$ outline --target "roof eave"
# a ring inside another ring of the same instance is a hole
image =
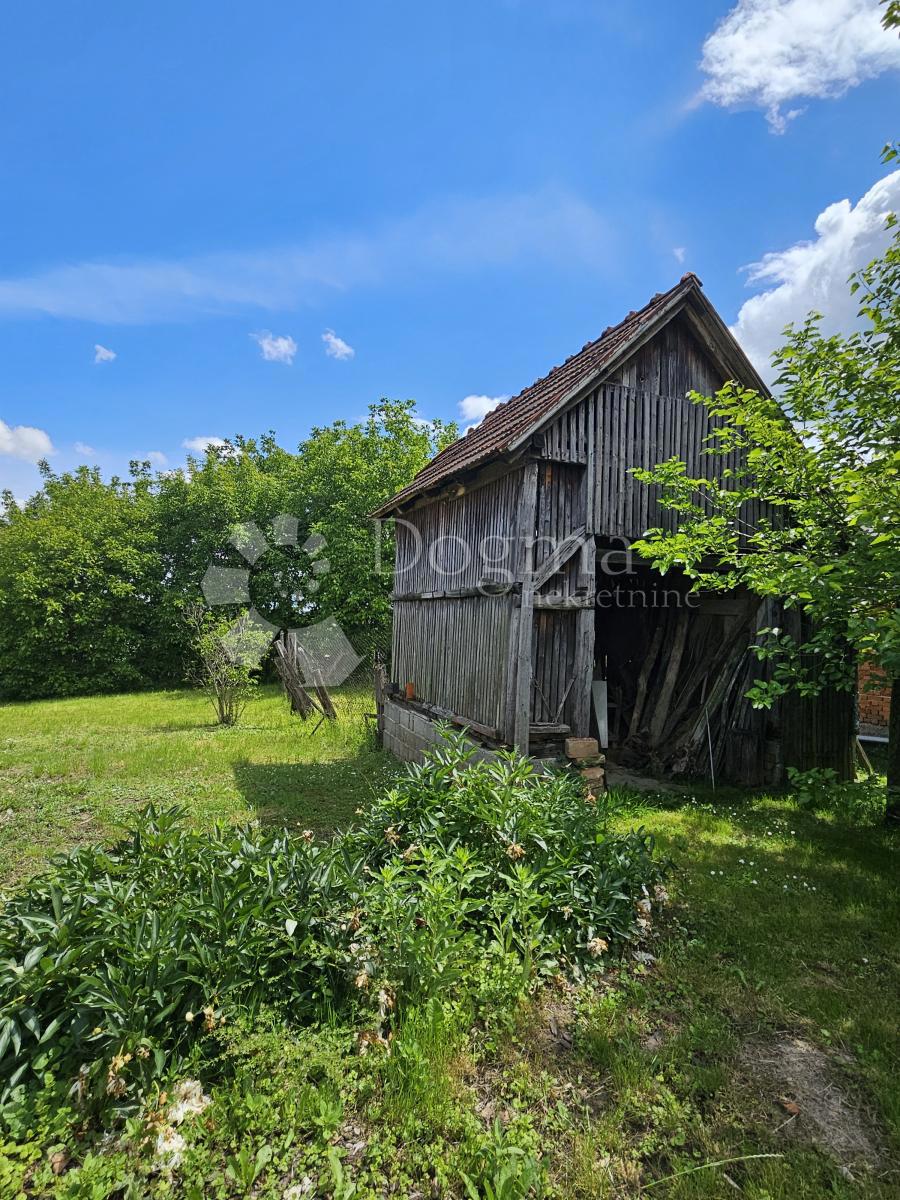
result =
[[[765,395],[770,394],[766,385],[728,327],[703,292],[699,283],[693,284],[677,295],[645,324],[637,335],[628,341],[601,367],[584,379],[517,439],[510,447],[510,452],[520,449],[538,432],[552,422],[570,405],[575,403],[589,393],[656,334],[662,326],[682,311],[690,313],[691,302],[697,301],[704,315],[713,327],[711,341],[707,337],[707,350],[736,381]]]
[[[732,372],[732,376],[736,381],[765,395],[770,395],[770,390],[727,325],[703,292],[699,289],[691,294],[691,299],[697,301],[706,319],[712,327],[713,344],[706,348],[712,353]]]
[[[379,519],[397,515],[430,499],[439,498],[444,493],[448,493],[455,487],[465,486],[462,481],[468,477],[473,478],[477,477],[494,463],[502,463],[512,467],[522,455],[507,449],[501,450],[493,449],[486,451],[483,455],[436,482],[417,491],[397,502],[397,497],[392,497],[377,509],[368,514],[370,519]]]

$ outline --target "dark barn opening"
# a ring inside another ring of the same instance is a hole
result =
[[[753,678],[762,674],[762,667],[747,653],[757,626],[758,604],[744,593],[692,592],[690,581],[678,570],[661,577],[646,564],[632,564],[627,575],[615,577],[608,589],[599,589],[595,619],[595,679],[606,683],[607,720],[605,730],[602,713],[603,690],[594,696],[593,729],[607,744],[611,762],[656,773],[722,776],[739,772],[746,783],[760,783],[779,774],[778,746],[772,739],[768,715],[754,711],[744,695]]]
[[[620,747],[641,728],[640,718],[647,708],[649,684],[646,667],[651,650],[656,661],[661,646],[672,642],[678,615],[687,602],[688,584],[682,579],[657,575],[647,564],[631,568],[627,575],[617,575],[605,579],[607,587],[598,586],[595,620],[595,680],[605,681],[608,714],[607,739],[611,747]],[[600,732],[594,713],[594,728]]]

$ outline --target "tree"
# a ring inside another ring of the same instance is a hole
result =
[[[154,522],[162,569],[161,625],[157,648],[159,656],[182,673],[193,652],[182,616],[186,608],[203,600],[202,579],[211,566],[248,570],[252,605],[275,624],[290,624],[298,612],[295,600],[307,565],[292,545],[281,545],[272,524],[281,514],[298,515],[296,456],[279,446],[270,432],[257,439],[236,437],[220,447],[211,447],[203,458],[191,458],[183,471],[158,475],[155,485]],[[255,525],[267,542],[265,552],[252,565],[234,544],[243,526]],[[292,537],[302,543],[309,534],[302,522]]]
[[[257,685],[259,667],[268,650],[269,638],[246,614],[231,622],[210,612],[201,605],[191,605],[185,610],[184,619],[190,638],[196,664],[191,676],[196,685],[207,693],[215,711],[218,725],[229,726],[236,724]]]
[[[202,582],[210,566],[247,572],[251,605],[276,628],[293,628],[334,616],[348,631],[385,629],[389,620],[393,556],[393,535],[381,536],[367,514],[407,483],[435,452],[455,436],[455,427],[420,421],[412,401],[381,401],[371,407],[365,422],[316,428],[294,454],[278,445],[272,433],[254,439],[239,436],[193,460],[181,471],[152,474],[150,463],[132,462],[130,479],[105,481],[96,469],[85,467],[57,477],[45,465],[43,489],[23,506],[4,493],[0,529],[0,697],[21,699],[173,684],[189,678],[196,655],[183,616],[186,608],[203,599]],[[240,545],[248,527],[264,542],[264,553],[249,558]],[[235,605],[217,611],[233,623],[239,614]]]
[[[661,489],[660,502],[680,515],[675,531],[651,530],[636,548],[662,570],[681,565],[699,587],[726,590],[742,584],[759,597],[778,597],[807,616],[810,634],[794,640],[778,629],[766,630],[756,653],[773,665],[770,679],[757,683],[749,694],[758,707],[767,707],[790,688],[812,695],[827,686],[855,688],[857,656],[871,656],[892,682],[887,819],[900,822],[900,232],[893,217],[888,224],[896,231],[886,253],[854,276],[849,285],[859,300],[859,327],[849,335],[824,335],[819,314],[812,313],[800,328],[787,327],[785,344],[772,358],[778,372],[774,398],[729,384],[713,398],[693,395],[719,424],[707,440],[707,453],[715,458],[740,449],[745,467],[717,478],[689,478],[684,464],[674,459],[635,475]],[[751,527],[742,515],[747,501],[762,501],[767,516]]]
[[[0,695],[14,699],[138,688],[158,679],[154,651],[161,627],[162,575],[154,531],[151,480],[141,472],[128,481],[104,481],[97,470],[84,467],[57,477],[43,463],[44,489],[24,505],[17,505],[9,494],[4,494],[4,514],[0,521]]]
[[[303,512],[311,534],[321,538],[329,569],[319,579],[314,608],[318,616],[334,616],[348,631],[389,628],[394,555],[393,525],[376,524],[368,517],[381,503],[410,482],[432,456],[458,437],[455,423],[425,422],[415,416],[415,402],[382,400],[370,407],[367,421],[349,426],[340,420],[327,428],[315,428],[308,439],[299,446],[297,484]]]
[[[186,472],[158,477],[157,530],[165,575],[165,604],[168,608],[166,657],[184,657],[184,629],[176,614],[199,598],[204,575],[210,566],[248,569],[251,604],[269,622],[282,629],[311,624],[331,615],[349,632],[385,628],[389,621],[394,546],[392,536],[379,530],[368,514],[398,489],[406,485],[437,450],[456,436],[455,426],[422,422],[415,414],[415,402],[383,400],[370,406],[366,421],[350,425],[342,421],[314,429],[293,454],[279,446],[271,433],[256,439],[238,437],[224,446],[210,450],[202,461],[191,461]],[[265,543],[265,550],[251,565],[236,544],[245,526],[255,526]],[[284,517],[291,523],[287,535],[277,527]]]

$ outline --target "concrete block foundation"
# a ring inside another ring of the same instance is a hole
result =
[[[443,741],[435,721],[403,702],[385,695],[383,717],[383,747],[400,760],[407,762],[420,762],[426,752]],[[498,758],[498,752],[488,749],[470,738],[466,739],[473,750],[473,761],[492,762]],[[552,768],[550,763],[537,759],[531,759],[537,773],[550,773]]]
[[[443,741],[435,722],[426,715],[387,695],[384,700],[383,727],[383,747],[402,761],[420,761],[426,751]],[[478,761],[494,761],[497,753],[484,748],[473,740],[468,739]]]

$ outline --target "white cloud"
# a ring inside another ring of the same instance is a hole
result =
[[[789,101],[807,98],[833,98],[889,69],[900,68],[900,38],[880,25],[881,11],[877,0],[740,0],[704,43],[701,67],[708,77],[699,96],[724,107],[756,107],[764,109],[772,131],[780,134],[803,109],[783,109]]]
[[[686,256],[686,248],[680,246],[678,247],[673,247],[672,253],[679,264],[683,264]]]
[[[811,309],[823,314],[825,332],[848,331],[856,322],[858,302],[849,292],[848,277],[884,250],[891,237],[884,224],[887,213],[900,210],[900,170],[880,179],[854,206],[847,198],[831,204],[815,219],[816,239],[800,242],[784,250],[771,252],[749,267],[749,282],[773,285],[742,305],[732,331],[763,376],[771,379],[769,356],[783,342],[782,330],[789,322],[800,323]]]
[[[241,254],[227,253],[177,261],[91,262],[53,268],[28,276],[0,280],[0,315],[47,315],[111,323],[138,323],[192,319],[198,316],[252,309],[272,311],[290,309],[329,293],[400,278],[417,281],[430,272],[463,273],[525,261],[544,261],[556,269],[605,271],[616,244],[606,219],[578,196],[550,187],[534,193],[452,201],[431,206],[365,233],[345,233],[303,244]]]
[[[55,453],[51,440],[46,432],[37,428],[20,425],[12,427],[0,420],[0,454],[9,456],[34,463]]]
[[[352,359],[355,355],[355,350],[345,341],[329,329],[322,334],[322,340],[325,345],[325,353],[330,357],[340,360],[345,360]]]
[[[117,356],[116,352],[99,344],[95,344],[94,349],[94,363],[97,364],[114,361]]]
[[[73,448],[78,455],[89,457],[92,457],[96,455],[96,450],[90,445],[80,441],[76,441],[73,445]]]
[[[219,437],[213,436],[197,436],[190,438],[184,439],[182,443],[183,447],[192,452],[201,454],[206,452],[210,448],[216,448],[226,446],[226,440]]]
[[[144,456],[145,459],[154,464],[161,467],[167,465],[168,461],[167,457],[163,452],[155,450],[147,452]]]
[[[261,331],[250,335],[260,346],[262,358],[266,361],[282,363],[286,365],[291,365],[297,350],[297,344],[291,336],[277,336],[267,331]]]
[[[480,423],[489,412],[508,399],[508,395],[493,397],[485,395],[472,394],[465,397],[460,401],[458,406],[461,419],[465,422],[470,422],[469,428],[472,428]]]

